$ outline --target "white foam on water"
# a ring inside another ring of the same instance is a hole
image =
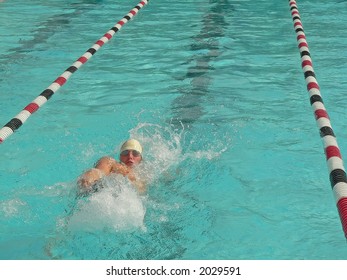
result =
[[[20,215],[23,210],[24,212],[27,205],[27,203],[18,198],[14,198],[12,199],[0,202],[0,214],[1,212],[3,216],[8,217],[12,217]]]
[[[203,159],[205,158],[209,160],[220,157],[221,154],[227,150],[227,148],[224,148],[219,151],[215,151],[211,149],[207,150],[200,150],[193,153],[193,157],[197,159]]]
[[[140,123],[134,129],[130,130],[130,137],[137,139],[140,141],[143,147],[143,161],[135,170],[141,178],[143,178],[149,185],[153,184],[167,171],[171,168],[178,165],[181,160],[182,150],[181,143],[183,131],[178,131],[169,126],[164,127],[156,124],[146,123]]]
[[[99,184],[99,187],[97,191],[82,199],[78,200],[75,210],[68,219],[68,229],[74,231],[76,230],[91,231],[107,229],[120,230],[145,229],[144,220],[146,210],[144,204],[145,197],[142,197],[131,184],[128,180],[121,175],[113,175],[104,178]]]

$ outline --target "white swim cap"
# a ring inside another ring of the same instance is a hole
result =
[[[126,150],[134,150],[142,154],[142,147],[138,140],[132,139],[130,139],[123,143],[123,144],[120,149],[120,153],[121,153]]]

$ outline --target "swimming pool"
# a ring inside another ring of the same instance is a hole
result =
[[[347,249],[330,184],[322,146],[309,103],[294,31],[287,1],[250,1],[206,0],[177,2],[153,0],[61,88],[50,101],[0,147],[0,210],[1,216],[0,259],[339,259],[347,259]],[[1,68],[0,83],[0,123],[5,124],[32,100],[134,6],[138,1],[85,0],[67,1],[33,1],[29,4],[14,0],[0,3]],[[344,96],[347,86],[345,81],[346,1],[304,2],[298,2],[321,91],[340,145],[342,156],[346,155],[347,135],[345,128],[346,101]],[[125,179],[116,176],[105,180],[103,190],[88,197],[76,198],[76,178],[104,154],[117,155],[120,143],[130,136],[138,138],[144,145],[145,161],[142,171],[150,183],[146,195],[138,195]]]

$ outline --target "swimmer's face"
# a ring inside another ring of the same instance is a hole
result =
[[[124,150],[120,155],[120,161],[124,163],[126,166],[131,167],[132,167],[140,163],[142,159],[142,154],[135,150]]]

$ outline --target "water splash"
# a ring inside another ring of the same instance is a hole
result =
[[[146,194],[140,194],[127,178],[117,174],[113,174],[102,179],[98,184],[97,191],[87,196],[77,198],[69,213],[57,221],[57,235],[47,246],[50,258],[95,258],[95,256],[106,259],[115,258],[139,259],[144,258],[179,258],[184,255],[185,247],[184,242],[191,242],[190,234],[192,231],[203,232],[210,215],[206,205],[198,199],[196,194],[192,194],[192,182],[195,182],[197,173],[203,170],[205,175],[209,162],[219,157],[227,148],[226,139],[212,143],[207,140],[208,131],[204,129],[204,135],[191,139],[189,132],[183,127],[179,129],[167,124],[163,125],[142,122],[129,131],[129,137],[139,140],[143,147],[143,162],[135,168],[134,172],[147,182],[147,190]],[[121,142],[114,152],[118,153]]]
[[[1,213],[6,217],[12,217],[20,215],[21,212],[25,210],[24,208],[26,207],[27,203],[18,198],[15,198],[1,202],[0,203],[0,213]]]
[[[121,175],[113,174],[103,178],[98,184],[98,190],[94,193],[77,201],[77,204],[73,211],[72,215],[68,217],[67,228],[72,231],[81,230],[92,231],[105,229],[105,228],[118,231],[126,231],[136,229],[146,230],[144,219],[146,212],[146,196],[139,194],[129,180]],[[130,130],[130,137],[138,139],[141,143],[144,149],[144,158],[142,163],[133,170],[138,177],[145,181],[148,187],[154,186],[158,181],[164,172],[168,171],[172,167],[178,164],[182,153],[181,142],[182,133],[169,127],[164,127],[156,124],[146,123],[140,123],[134,128]],[[120,151],[118,146],[116,151]]]
[[[77,203],[72,214],[68,219],[67,225],[67,229],[71,231],[95,231],[108,229],[110,230],[121,231],[139,229],[145,230],[144,219],[146,211],[144,203],[145,198],[140,195],[128,180],[121,175],[116,174],[104,178],[99,184],[98,190],[94,193],[86,197],[77,200]]]
[[[134,171],[138,172],[141,178],[145,178],[148,184],[152,185],[156,183],[159,178],[166,172],[180,163],[182,152],[182,138],[184,134],[184,130],[179,131],[170,126],[164,126],[148,123],[140,123],[134,128],[130,130],[130,137],[138,139],[142,144],[144,148],[144,159],[142,164]]]

